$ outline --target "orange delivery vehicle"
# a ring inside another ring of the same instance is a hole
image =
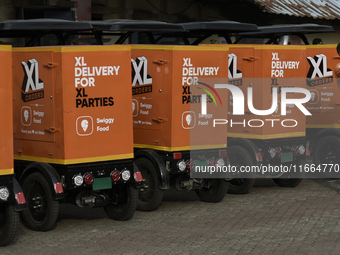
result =
[[[117,30],[131,30],[131,43],[141,43],[132,45],[132,54],[131,58],[134,131],[135,162],[142,174],[147,186],[139,192],[139,200],[138,209],[148,211],[157,209],[161,202],[165,191],[174,185],[178,190],[195,190],[201,200],[209,202],[218,202],[223,199],[228,188],[228,183],[223,175],[198,175],[195,168],[204,166],[213,167],[220,167],[227,166],[227,126],[213,127],[214,119],[218,117],[227,119],[226,106],[228,102],[227,94],[215,110],[220,112],[201,114],[201,91],[205,90],[208,95],[207,102],[209,110],[218,93],[214,88],[214,83],[226,83],[228,64],[227,58],[228,54],[227,48],[191,46],[169,46],[173,44],[187,44],[185,33],[181,25],[150,21],[107,20],[103,22],[92,22],[90,23],[102,33],[102,39]],[[177,40],[168,40],[161,43],[167,45],[141,45],[145,43],[158,43],[163,34],[175,34],[181,37]],[[255,25],[249,24],[235,23],[232,31],[250,31],[258,29]]]
[[[2,60],[1,65],[2,80],[0,89],[1,91],[0,95],[1,117],[2,120],[0,125],[1,145],[2,150],[1,154],[0,169],[0,247],[9,244],[15,236],[19,223],[19,212],[26,208],[26,204],[24,194],[19,184],[16,180],[14,171],[13,160],[13,140],[12,91],[12,49],[10,45],[0,45],[0,55]]]
[[[138,187],[142,185],[142,176],[133,163],[133,136],[130,79],[131,68],[130,64],[131,52],[130,46],[119,45],[109,46],[83,46],[75,39],[82,39],[82,32],[92,30],[90,23],[46,19],[36,20],[12,20],[0,22],[1,31],[20,38],[25,37],[21,42],[30,47],[13,47],[13,60],[14,156],[15,171],[26,194],[28,209],[22,212],[22,218],[26,226],[33,230],[46,231],[54,227],[58,216],[59,203],[72,203],[80,207],[102,207],[110,218],[116,220],[127,220],[132,217],[137,206]],[[69,42],[74,46],[41,46],[44,45],[62,45]]]
[[[228,121],[228,154],[231,165],[242,167],[245,165],[254,166],[252,171],[242,173],[230,181],[229,193],[247,193],[253,185],[256,177],[272,178],[280,186],[296,186],[302,181],[299,167],[309,154],[308,144],[305,135],[306,116],[295,104],[285,104],[285,115],[281,114],[281,106],[286,99],[307,101],[307,96],[302,99],[301,93],[293,92],[294,87],[303,88],[307,94],[306,87],[301,81],[304,77],[303,73],[306,63],[303,61],[307,52],[304,46],[259,45],[251,44],[231,44],[233,34],[229,32],[218,32],[213,26],[221,26],[220,31],[224,27],[216,22],[200,22],[182,23],[188,32],[187,36],[193,44],[198,44],[214,35],[219,36],[212,41],[219,43],[219,47],[229,47],[228,61],[229,83],[235,91],[230,95],[233,99],[236,90],[242,95],[247,95],[247,104],[244,99],[241,104],[238,99],[230,102]],[[246,32],[241,34],[261,34],[260,27],[258,31]],[[240,114],[236,112],[241,108],[245,110]],[[229,27],[225,24],[225,30],[228,31]],[[282,87],[287,93],[282,94]]]
[[[338,119],[337,111],[338,79],[340,76],[337,74],[339,69],[339,49],[336,44],[322,44],[322,39],[317,37],[322,37],[328,33],[333,33],[336,31],[330,26],[311,24],[296,24],[292,25],[278,25],[265,27],[261,27],[261,33],[245,33],[240,35],[237,42],[242,43],[251,40],[261,41],[268,44],[274,43],[286,45],[290,44],[294,41],[306,45],[306,57],[304,60],[306,63],[306,68],[304,72],[304,82],[307,86],[311,94],[311,98],[307,104],[307,108],[313,115],[307,116],[306,133],[310,143],[311,153],[313,157],[313,164],[305,167],[305,171],[310,177],[319,178],[325,178],[332,177],[337,178],[340,160],[338,156],[340,147]],[[312,38],[314,38],[313,43],[310,43]]]

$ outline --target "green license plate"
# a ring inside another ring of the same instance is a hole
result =
[[[112,187],[112,182],[110,177],[105,177],[107,178],[98,178],[94,179],[93,186],[93,190],[94,190],[111,189]]]
[[[286,152],[288,153],[283,153],[281,156],[281,163],[290,162],[294,161],[293,160],[293,153],[291,152]]]
[[[200,160],[194,160],[194,165],[196,166],[200,166],[204,167],[205,166],[209,166],[209,164],[207,160],[202,160],[204,161]]]

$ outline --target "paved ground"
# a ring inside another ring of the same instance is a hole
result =
[[[248,195],[227,195],[221,203],[215,204],[210,204],[199,201],[194,192],[185,192],[168,191],[161,206],[156,212],[136,212],[132,220],[125,222],[117,222],[109,220],[102,209],[86,209],[68,205],[61,205],[60,219],[55,229],[48,232],[37,232],[31,231],[21,226],[16,239],[8,246],[0,249],[0,254],[106,254],[340,254],[340,180],[335,181],[325,180],[305,180],[296,188],[279,188],[270,180],[262,180],[257,182],[255,186]]]

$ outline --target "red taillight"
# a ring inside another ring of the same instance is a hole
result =
[[[280,157],[282,154],[282,149],[279,147],[276,148],[276,153],[277,157]]]
[[[310,156],[311,155],[310,152],[309,148],[307,146],[306,151],[306,156]]]
[[[173,153],[173,157],[175,160],[179,160],[182,159],[182,153]]]
[[[219,157],[227,157],[227,150],[219,150]]]
[[[186,168],[191,171],[192,170],[193,170],[195,165],[193,161],[191,160],[190,160],[186,162]]]
[[[116,171],[111,174],[112,180],[116,182],[120,180],[121,179],[120,172],[118,171]]]
[[[211,166],[215,166],[216,164],[216,160],[213,158],[209,160],[209,165]]]
[[[257,160],[258,162],[262,162],[263,160],[262,154],[261,153],[257,153],[256,156],[257,156]]]
[[[299,151],[299,150],[298,146],[293,146],[292,149],[294,155],[297,155]]]
[[[94,181],[94,176],[92,174],[88,173],[89,174],[85,174],[84,178],[84,182],[88,185],[91,185]]]

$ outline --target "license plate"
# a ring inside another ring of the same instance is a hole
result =
[[[283,153],[281,156],[281,163],[290,162],[294,161],[293,160],[293,153],[291,152],[286,152],[288,153]]]
[[[201,161],[203,160],[194,160],[194,165],[196,166],[200,166],[204,167],[205,166],[209,166],[208,161],[206,160]]]
[[[112,182],[110,177],[106,177],[108,178],[96,178],[93,183],[93,190],[97,190],[110,189],[112,188]]]

